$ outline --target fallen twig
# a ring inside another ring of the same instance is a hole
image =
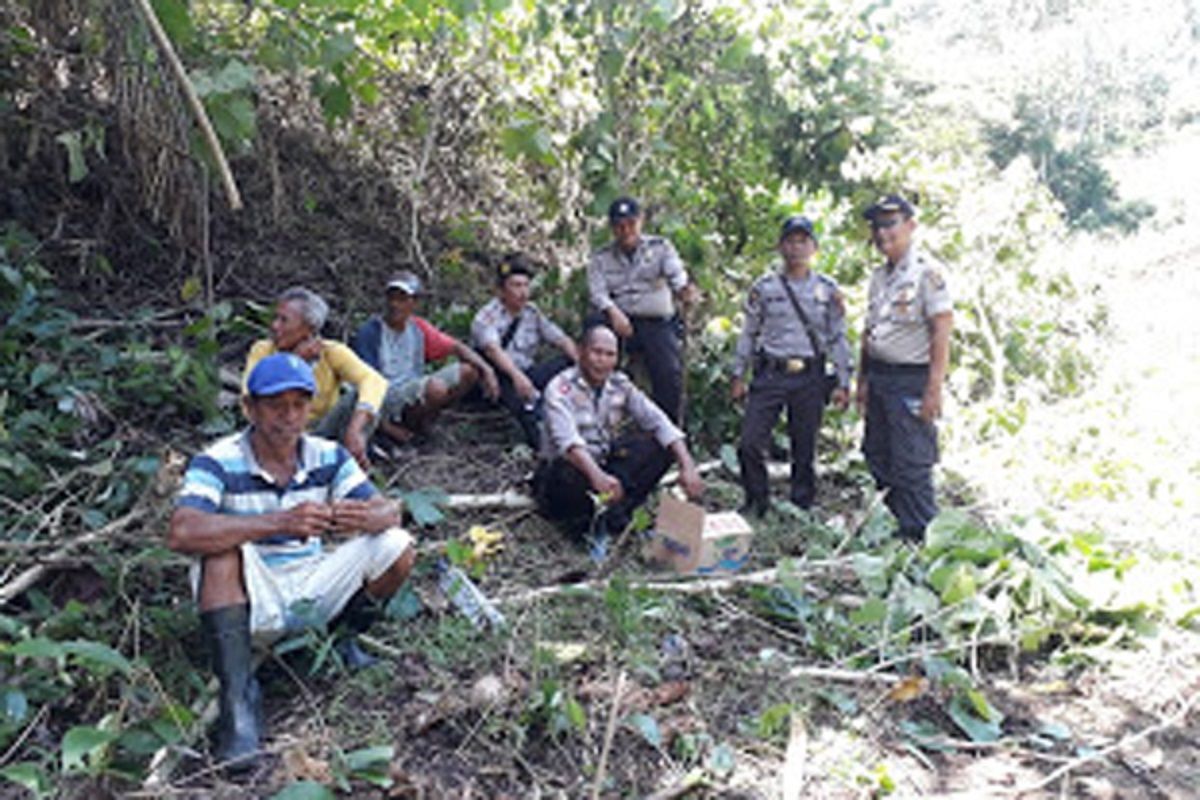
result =
[[[234,210],[240,210],[243,204],[237,187],[221,144],[196,91],[157,16],[148,0],[137,0],[137,5],[146,19],[150,32],[161,49],[195,119],[216,165],[230,206]]]
[[[757,572],[710,578],[697,578],[689,576],[678,576],[672,579],[665,579],[630,582],[629,588],[692,594],[723,591],[743,586],[769,584],[778,580],[778,569],[771,568]],[[521,605],[542,599],[577,592],[593,592],[607,589],[610,580],[602,578],[590,581],[560,585],[545,586],[497,597],[495,602],[513,606]],[[795,576],[848,567],[851,563],[849,556],[837,559],[827,559],[798,563],[788,571],[788,575]]]
[[[604,739],[598,764],[593,782],[591,796],[592,800],[598,800],[607,770],[607,762],[615,734],[619,714],[626,676],[625,670],[623,668],[618,674],[606,727]]]
[[[797,666],[789,670],[788,677],[803,677],[843,682],[860,683],[878,683],[893,684],[903,680],[904,676],[887,673],[849,670],[830,667],[817,667]]]
[[[514,490],[507,490],[499,493],[471,494],[467,493],[448,495],[444,506],[449,509],[461,510],[491,508],[520,509],[533,508],[536,504],[530,496]]]
[[[145,508],[140,507],[132,510],[123,516],[96,530],[84,534],[69,541],[45,558],[42,563],[37,564],[25,570],[15,578],[0,587],[0,606],[7,604],[37,583],[52,564],[61,560],[74,550],[102,539],[122,530],[147,513]]]
[[[1074,759],[1051,772],[1042,779],[1033,784],[1018,788],[1011,792],[1013,796],[1021,796],[1043,790],[1072,771],[1086,764],[1106,757],[1154,734],[1175,726],[1183,722],[1200,699],[1200,691],[1192,694],[1187,700],[1175,713],[1155,724],[1128,736],[1113,744]]]

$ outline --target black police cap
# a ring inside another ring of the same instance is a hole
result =
[[[863,217],[871,222],[878,216],[885,213],[900,212],[907,218],[911,218],[914,214],[914,208],[904,197],[898,194],[888,194],[878,199],[863,212]]]
[[[610,223],[614,223],[620,220],[638,216],[640,212],[640,207],[637,201],[630,197],[619,197],[611,203],[608,212]]]
[[[806,216],[802,215],[794,215],[787,218],[783,223],[781,227],[779,239],[782,241],[794,233],[801,232],[805,234],[815,242],[814,224],[812,220]]]

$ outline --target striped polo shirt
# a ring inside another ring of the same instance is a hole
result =
[[[250,429],[220,439],[192,458],[185,473],[176,506],[195,508],[205,512],[244,515],[264,514],[289,509],[307,501],[326,503],[341,499],[368,499],[376,495],[375,488],[346,449],[337,442],[303,433],[298,444],[300,464],[287,485],[282,486],[256,462],[250,440]],[[268,565],[275,565],[321,553],[320,536],[300,537],[281,530],[277,535],[255,541]]]

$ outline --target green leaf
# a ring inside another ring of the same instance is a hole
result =
[[[955,724],[974,742],[993,742],[1001,738],[1002,732],[999,719],[983,719],[977,713],[977,708],[973,700],[967,697],[967,693],[956,695],[951,701],[947,709],[947,713]]]
[[[186,45],[194,35],[194,26],[188,10],[187,4],[181,0],[152,0],[152,5],[156,15],[168,36],[177,46]]]
[[[52,789],[50,782],[39,765],[31,762],[22,762],[9,765],[0,770],[0,777],[17,784],[32,792],[37,798],[50,793]]]
[[[272,796],[270,800],[335,800],[335,795],[330,789],[318,783],[311,781],[302,781],[291,784]]]
[[[711,750],[707,759],[707,766],[717,777],[723,777],[732,773],[736,765],[736,758],[733,750],[727,743],[721,743]]]
[[[415,523],[419,526],[424,527],[432,526],[442,521],[445,517],[439,506],[448,500],[446,493],[437,489],[419,489],[413,491],[400,493],[399,497]]]
[[[0,711],[3,715],[3,723],[18,725],[25,720],[28,713],[28,701],[26,695],[20,689],[13,687],[6,687],[0,695]]]
[[[888,611],[887,603],[879,598],[870,598],[860,607],[852,612],[850,616],[851,622],[857,625],[870,625],[879,623],[886,619]]]
[[[389,745],[382,745],[356,750],[345,754],[344,758],[347,769],[352,772],[370,769],[381,764],[389,764],[394,755],[394,748]]]
[[[662,747],[662,735],[657,721],[648,714],[632,714],[625,723],[635,730],[647,743],[656,748]]]
[[[580,733],[584,733],[587,728],[587,722],[586,713],[582,705],[575,698],[567,696],[564,701],[563,708],[568,722]]]
[[[62,643],[63,652],[76,658],[84,667],[92,667],[99,666],[114,669],[127,675],[132,672],[132,664],[120,653],[106,644],[87,640],[76,640]]]
[[[356,47],[353,36],[348,33],[339,33],[324,40],[321,45],[320,52],[320,61],[322,66],[331,70],[344,62],[354,54]]]
[[[70,729],[63,738],[61,746],[62,762],[62,771],[66,773],[85,766],[85,758],[89,760],[117,737],[116,733],[105,731],[89,726],[75,726]]]
[[[55,363],[45,362],[37,365],[30,374],[30,389],[37,389],[59,373],[59,368]]]
[[[954,566],[949,573],[940,594],[942,602],[948,606],[959,602],[976,594],[977,588],[973,567],[966,563],[961,563]]]
[[[407,582],[389,600],[385,607],[385,615],[388,619],[399,620],[408,620],[416,617],[423,610],[423,605],[419,596]]]
[[[318,94],[326,120],[331,123],[349,117],[353,107],[353,99],[345,85],[339,82],[333,82],[325,86]]]
[[[49,659],[59,659],[64,657],[65,652],[61,643],[41,637],[35,637],[18,643],[11,648],[12,655],[22,657]]]

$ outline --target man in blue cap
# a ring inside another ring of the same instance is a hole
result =
[[[762,516],[768,507],[769,493],[765,460],[771,434],[782,410],[787,409],[791,462],[790,500],[801,508],[810,509],[816,494],[814,463],[816,440],[827,398],[843,409],[848,405],[850,374],[850,349],[846,338],[843,299],[835,280],[811,269],[818,245],[811,219],[798,214],[783,221],[778,246],[783,268],[761,278],[752,286],[745,304],[743,327],[736,346],[731,387],[732,400],[740,401],[748,396],[738,453],[747,514]],[[754,380],[747,386],[744,375],[752,367]]]
[[[268,641],[289,630],[327,621],[332,629],[340,623],[353,634],[366,630],[375,615],[376,604],[394,594],[407,578],[416,558],[412,538],[401,526],[400,504],[379,494],[344,445],[304,433],[316,382],[311,367],[294,353],[276,353],[260,359],[247,377],[244,404],[250,428],[219,440],[190,460],[171,520],[167,542],[170,549],[193,556],[192,582],[220,687],[215,759],[242,767],[254,763],[260,740],[259,688],[252,672],[251,636]],[[338,650],[347,666],[355,669],[372,661],[351,637],[340,640]],[[341,541],[335,549],[324,549],[322,536]]]
[[[953,305],[940,264],[914,244],[914,207],[901,195],[890,194],[873,203],[863,214],[870,225],[872,241],[886,259],[871,275],[868,293],[868,306],[861,342],[861,366],[855,400],[865,420],[863,451],[877,486],[888,491],[884,501],[898,521],[900,538],[921,543],[927,525],[937,513],[931,469],[939,457],[935,421],[942,411],[942,386],[948,370]]]
[[[611,204],[608,213],[613,241],[592,254],[587,273],[591,311],[589,323],[603,322],[617,334],[625,353],[641,357],[649,375],[652,398],[674,423],[682,419],[683,379],[682,346],[683,324],[677,305],[693,303],[697,294],[673,245],[663,237],[642,235],[642,213],[637,201],[629,197],[620,197]]]

